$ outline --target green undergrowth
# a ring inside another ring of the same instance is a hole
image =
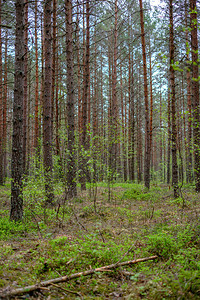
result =
[[[52,209],[44,207],[43,189],[36,180],[35,186],[33,181],[27,182],[24,192],[24,218],[22,223],[9,222],[9,185],[0,189],[3,199],[0,204],[0,290],[6,287],[19,287],[34,284],[42,280],[46,280],[124,261],[157,255],[158,259],[137,264],[124,266],[112,271],[98,273],[91,276],[81,277],[61,285],[64,289],[77,292],[77,294],[69,293],[52,287],[49,291],[44,291],[44,299],[62,299],[79,299],[78,293],[81,293],[83,299],[113,299],[117,298],[126,299],[200,299],[200,222],[199,217],[200,205],[197,199],[197,194],[190,188],[184,187],[183,194],[186,205],[182,206],[183,199],[173,200],[173,193],[168,186],[154,186],[148,191],[141,185],[127,183],[121,184],[117,183],[112,186],[112,198],[108,203],[108,187],[103,183],[98,185],[96,199],[88,192],[79,194],[77,198],[71,203],[64,201],[62,196],[63,188],[61,184],[56,187],[56,205]]]

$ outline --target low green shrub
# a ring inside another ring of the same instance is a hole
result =
[[[165,259],[169,259],[172,256],[177,253],[177,244],[175,238],[170,235],[169,233],[161,232],[162,233],[155,234],[148,237],[148,241],[147,242],[148,246],[148,250],[152,253],[153,253]]]
[[[31,231],[31,227],[35,227],[36,226],[32,223],[27,224],[22,222],[17,222],[11,221],[10,222],[9,217],[0,217],[0,239],[4,239],[2,240],[8,239],[12,236],[22,236],[26,235],[28,231]]]

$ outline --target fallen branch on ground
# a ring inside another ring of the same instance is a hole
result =
[[[110,271],[110,269],[114,269],[119,267],[121,266],[130,265],[150,260],[153,260],[159,257],[156,255],[154,256],[148,257],[134,260],[116,263],[94,269],[92,269],[77,273],[74,274],[56,278],[41,282],[37,284],[29,286],[27,286],[23,288],[19,288],[14,290],[3,292],[0,295],[0,297],[4,298],[12,296],[14,296],[27,293],[46,287],[50,285],[69,281],[73,279],[78,278],[82,276],[87,276],[93,274],[97,272],[108,271]]]

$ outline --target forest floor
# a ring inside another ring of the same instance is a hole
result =
[[[31,195],[29,187],[25,188],[24,196],[25,200],[24,219],[22,224],[9,223],[10,183],[0,188],[0,297],[10,290],[34,284],[54,278],[120,262],[158,255],[157,259],[121,267],[105,272],[98,272],[92,275],[77,278],[66,282],[50,285],[45,288],[16,297],[15,299],[155,299],[200,299],[200,195],[195,193],[194,186],[183,186],[181,198],[173,199],[173,191],[166,185],[155,185],[151,187],[150,191],[146,191],[142,185],[127,183],[115,184],[111,187],[109,200],[109,190],[105,182],[88,188],[84,193],[79,192],[78,197],[72,201],[64,201],[62,188],[57,187],[56,206],[52,209],[45,209],[41,203],[42,199],[37,185]]]

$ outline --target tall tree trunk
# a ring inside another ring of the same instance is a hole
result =
[[[95,51],[94,64],[94,88],[93,107],[93,170],[94,168],[93,177],[93,182],[96,182],[97,178],[97,162],[98,144],[98,126],[97,117],[98,97],[98,89],[97,70],[97,54],[96,35],[96,31],[95,29],[94,36]]]
[[[78,89],[78,128],[79,136],[81,136],[81,108],[82,104],[81,93],[81,78],[80,61],[80,47],[79,36],[80,32],[79,25],[79,5],[78,0],[77,1],[77,11],[76,28],[76,41],[77,59],[77,71]]]
[[[160,152],[159,159],[160,159],[159,164],[160,180],[163,181],[163,142],[162,125],[162,101],[161,86],[161,82],[160,85],[160,104],[159,102],[160,110],[160,136],[159,134],[160,142],[159,148]]]
[[[200,193],[200,123],[199,125],[200,119],[200,113],[199,90],[199,80],[198,75],[199,77],[198,62],[198,45],[197,22],[197,5],[196,0],[190,0],[190,7],[191,13],[190,11],[191,29],[191,39],[192,61],[192,81],[193,111],[193,124],[194,146],[194,157],[195,177],[196,191]]]
[[[57,154],[60,158],[60,149],[59,132],[60,127],[59,118],[59,74],[60,70],[59,65],[59,59],[58,61],[59,53],[57,48],[56,63],[56,90],[55,105],[55,109],[56,109],[55,113],[56,131],[56,156]]]
[[[27,171],[26,161],[27,159],[27,106],[28,88],[28,1],[26,1],[25,4],[25,45],[24,70],[24,92],[23,111],[23,172],[26,173]]]
[[[109,180],[112,180],[117,166],[117,157],[118,145],[117,141],[118,133],[118,113],[117,92],[117,27],[118,13],[117,0],[115,0],[115,14],[114,35],[114,53],[113,58],[109,57],[110,61],[109,66],[109,81],[112,82],[112,88],[110,91],[110,108],[109,129],[109,135],[110,133],[109,141],[110,145],[109,146],[109,162],[110,176]],[[112,67],[112,77],[111,74],[111,65]]]
[[[90,9],[89,0],[87,0],[86,3],[86,36],[85,57],[85,62],[83,89],[82,113],[82,133],[81,140],[82,150],[87,150],[88,148],[88,138],[87,134],[88,126],[88,107],[89,95],[90,91],[89,87],[90,67],[89,69],[90,51],[90,27],[89,23],[90,13]],[[86,190],[86,182],[87,178],[89,181],[89,173],[87,169],[87,162],[86,164],[87,158],[83,156],[85,151],[82,151],[81,156],[81,164],[80,162],[81,176],[80,180],[81,182],[81,190]],[[83,17],[84,19],[84,14]]]
[[[129,102],[130,109],[129,107],[130,114],[130,118],[129,116],[130,122],[130,162],[130,173],[129,177],[131,181],[134,181],[135,179],[135,139],[135,112],[134,93],[134,85],[133,66],[133,61],[132,59],[131,66],[131,78],[130,82],[131,86],[130,91],[130,104]]]
[[[67,106],[68,128],[68,149],[67,172],[67,184],[68,188],[67,197],[70,198],[77,196],[76,181],[76,176],[75,153],[75,141],[74,128],[75,124],[74,115],[74,83],[73,60],[73,50],[72,27],[72,0],[65,0],[66,18],[66,49],[67,71],[67,89],[68,93]]]
[[[4,68],[4,84],[3,109],[3,170],[4,182],[7,175],[7,151],[6,147],[7,143],[7,54],[8,38],[8,34],[6,30],[5,45],[5,49]]]
[[[151,41],[149,38],[149,61],[150,83],[150,127],[150,146],[150,167],[151,165],[153,169],[153,154],[152,156],[153,150],[153,90],[152,73],[152,68],[151,51]]]
[[[52,105],[51,112],[51,119],[52,137],[52,142],[54,139],[53,140],[54,134],[54,130],[53,126],[54,122],[54,107],[56,90],[55,87],[56,79],[55,74],[56,76],[56,56],[57,38],[56,30],[57,28],[57,0],[53,0],[53,36],[52,55],[52,82],[51,107]]]
[[[187,146],[186,173],[186,178],[187,182],[191,183],[193,179],[192,164],[192,118],[191,99],[191,80],[190,71],[188,70],[186,71],[187,85],[187,98],[188,116],[187,114],[188,120],[188,131],[187,142]],[[188,26],[187,18],[188,14],[187,7],[187,0],[185,0],[185,26],[186,30],[185,30],[186,50],[186,55],[188,62],[190,58],[189,55],[189,51],[188,44],[189,46],[188,29],[187,30]]]
[[[141,164],[143,152],[142,151],[142,132],[141,134],[142,129],[142,125],[141,110],[141,82],[140,75],[139,75],[139,83],[138,87],[137,96],[137,105],[136,109],[137,113],[137,180],[139,184],[142,180],[142,162]],[[141,74],[140,73],[141,69],[141,67],[139,67],[138,70],[138,74]]]
[[[171,145],[172,153],[172,183],[174,190],[174,197],[176,198],[179,196],[178,191],[178,175],[177,154],[177,134],[176,117],[176,113],[175,82],[175,72],[173,67],[174,59],[174,34],[173,13],[173,0],[170,0],[169,10],[170,16],[170,41],[169,39],[170,47],[170,73],[171,93],[171,107],[172,127]]]
[[[23,212],[22,182],[23,168],[23,154],[22,150],[23,142],[23,109],[24,87],[24,54],[25,50],[24,48],[25,44],[24,35],[24,0],[16,0],[16,31],[15,54],[15,67],[14,90],[13,117],[13,128],[12,149],[11,172],[12,181],[11,186],[11,204],[10,219],[16,221],[22,220]]]
[[[44,145],[44,162],[45,180],[46,202],[47,205],[52,205],[54,201],[53,185],[52,180],[52,170],[53,166],[52,155],[52,143],[51,112],[52,105],[51,102],[52,76],[52,62],[51,39],[52,41],[51,34],[51,26],[52,4],[52,0],[45,0],[44,9],[44,57],[45,63],[44,78],[43,113],[44,135],[43,141]]]
[[[149,113],[148,93],[147,76],[147,71],[146,58],[145,39],[144,27],[143,10],[142,0],[139,0],[140,4],[140,14],[141,30],[142,48],[143,58],[143,62],[144,82],[144,86],[145,106],[145,150],[144,169],[144,175],[145,187],[149,189],[150,187],[150,132]]]
[[[2,13],[1,6],[1,0],[0,1],[0,185],[3,185],[4,182],[3,177],[3,141],[3,104],[2,81],[2,42],[1,25],[1,17]]]
[[[35,69],[35,120],[34,139],[34,145],[36,152],[37,157],[39,156],[39,152],[38,154],[39,149],[38,145],[39,133],[39,126],[38,117],[39,99],[39,83],[38,64],[38,43],[37,38],[38,40],[37,34],[38,30],[37,17],[38,12],[37,11],[38,7],[37,2],[39,0],[35,0],[35,66],[36,64]]]
[[[168,88],[168,137],[167,154],[167,184],[170,184],[170,180],[171,176],[170,177],[171,171],[170,167],[171,163],[170,165],[171,151],[171,101],[170,92],[170,88]]]

